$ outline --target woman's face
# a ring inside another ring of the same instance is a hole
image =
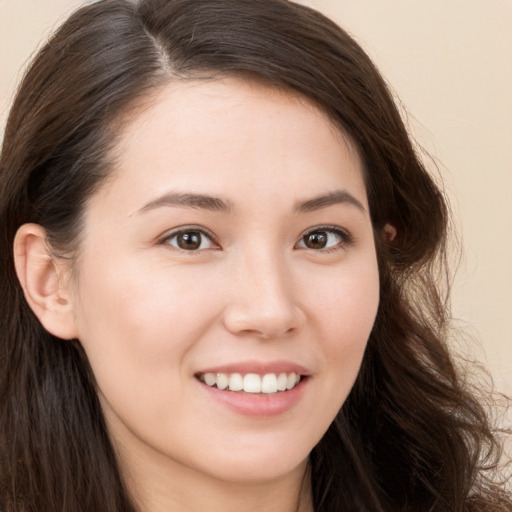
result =
[[[114,152],[115,168],[111,178],[89,201],[73,287],[76,329],[92,367],[109,429],[122,457],[147,467],[158,465],[232,481],[266,481],[300,469],[343,404],[357,376],[378,306],[379,288],[375,249],[360,159],[353,146],[316,107],[302,97],[233,79],[176,83],[164,89],[125,128]]]

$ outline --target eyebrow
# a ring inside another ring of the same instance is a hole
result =
[[[181,207],[206,210],[224,213],[231,213],[234,209],[232,202],[217,196],[193,193],[169,192],[151,201],[141,208],[137,213],[142,213],[162,207]],[[294,207],[294,211],[300,213],[305,213],[325,208],[339,204],[347,204],[355,207],[366,214],[366,210],[361,202],[346,190],[336,190],[313,198],[297,202]]]
[[[232,211],[233,207],[231,202],[220,197],[193,193],[189,193],[169,192],[151,201],[141,208],[137,213],[143,213],[147,211],[166,206],[169,207],[183,207],[197,209],[204,209],[217,212],[229,213]]]
[[[294,209],[296,212],[303,213],[314,211],[338,204],[347,204],[355,207],[365,214],[366,210],[362,203],[346,190],[337,190],[332,192],[315,197],[307,200],[301,201],[296,204]]]

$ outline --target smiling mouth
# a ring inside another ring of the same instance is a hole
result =
[[[269,394],[291,390],[297,386],[301,380],[301,374],[293,373],[267,373],[262,375],[254,373],[240,374],[242,373],[207,373],[195,375],[200,381],[210,387],[216,388],[220,390],[227,390],[237,392]]]

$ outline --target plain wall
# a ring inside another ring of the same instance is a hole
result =
[[[415,138],[433,157],[443,177],[464,247],[464,257],[458,270],[453,293],[453,310],[458,325],[478,341],[473,353],[482,358],[491,370],[498,388],[512,394],[512,0],[310,0],[301,2],[315,7],[334,19],[360,42],[374,60],[407,109],[409,126]],[[43,39],[80,3],[76,0],[0,0],[0,134],[3,130],[12,95],[26,62]],[[478,343],[485,348],[486,357],[478,347]]]

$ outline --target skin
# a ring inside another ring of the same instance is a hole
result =
[[[30,282],[37,283],[47,298],[57,294],[51,314],[42,299],[30,301],[45,326],[63,337],[79,337],[92,367],[105,416],[128,483],[143,511],[311,510],[306,460],[342,405],[355,381],[378,306],[379,284],[373,234],[360,159],[351,142],[309,100],[284,92],[232,79],[175,83],[160,90],[145,109],[126,125],[112,157],[116,164],[112,176],[89,201],[73,278],[57,278],[59,266],[41,276],[37,269],[45,266],[34,256],[34,278],[22,278],[43,235],[34,225],[23,228],[17,237],[18,272],[30,298]],[[300,399],[281,414],[261,418],[241,414],[212,398],[195,376],[205,368],[248,362],[286,361],[303,366],[307,373]],[[163,203],[159,198],[170,192],[201,194],[220,198],[230,206],[228,211]],[[180,249],[175,231],[183,228],[206,231],[197,250]],[[341,191],[346,195],[298,212],[297,204]],[[327,248],[308,247],[310,230],[328,234]]]

